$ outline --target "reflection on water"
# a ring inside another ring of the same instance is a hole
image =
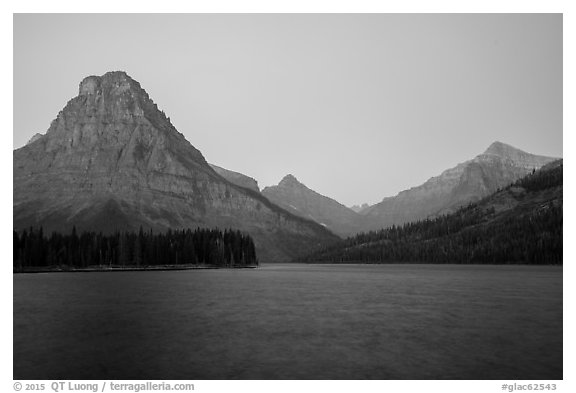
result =
[[[14,379],[535,379],[562,379],[562,267],[424,265],[268,265],[259,269],[145,272],[14,274]]]

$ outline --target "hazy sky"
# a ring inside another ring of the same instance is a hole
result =
[[[484,151],[496,139],[535,154],[562,156],[562,16],[558,14],[504,14],[440,15],[394,14],[124,15],[24,15],[14,16],[14,149],[23,146],[34,133],[44,133],[67,101],[78,94],[78,83],[86,76],[122,69],[136,79],[188,140],[205,155],[208,162],[253,176],[262,187],[278,183],[289,172],[309,187],[344,204],[374,203],[421,182]]]

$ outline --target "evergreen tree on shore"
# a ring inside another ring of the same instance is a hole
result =
[[[75,226],[69,235],[54,232],[45,237],[43,228],[30,228],[21,232],[13,231],[13,271],[26,271],[26,269],[58,266],[72,268],[84,268],[93,266],[108,267],[183,265],[207,265],[227,267],[257,265],[258,263],[252,238],[238,230],[199,229],[170,230],[165,233],[144,232],[142,228],[137,232],[119,232],[109,235],[93,232],[83,232],[78,234]]]

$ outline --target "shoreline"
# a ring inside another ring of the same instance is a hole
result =
[[[48,268],[32,268],[20,271],[13,270],[13,274],[44,273],[78,273],[111,272],[144,271],[167,271],[190,270],[201,270],[224,269],[252,269],[260,267],[254,265],[246,266],[230,266],[226,267],[216,266],[191,265],[173,266],[167,265],[169,266],[151,266],[139,267],[135,266],[125,267],[94,267],[74,269]]]

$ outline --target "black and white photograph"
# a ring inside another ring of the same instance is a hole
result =
[[[108,381],[114,391],[113,381],[180,381],[181,390],[204,390],[193,381],[336,381],[505,381],[489,390],[511,392],[532,381],[542,382],[529,390],[559,391],[565,372],[563,249],[563,34],[565,22],[563,13],[22,13],[13,13],[12,257],[12,377],[14,381],[71,381],[62,392],[75,390],[73,381]],[[56,391],[50,384],[39,390]]]

